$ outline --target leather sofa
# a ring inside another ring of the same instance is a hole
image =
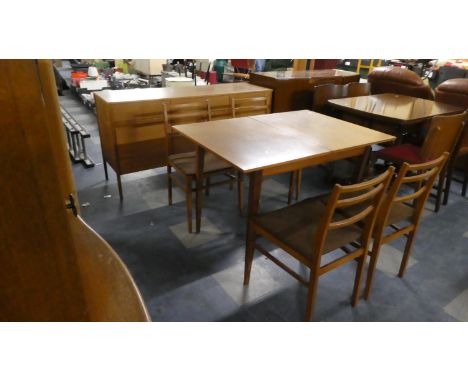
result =
[[[368,76],[368,81],[371,85],[371,94],[393,93],[434,100],[433,92],[429,85],[426,85],[418,75],[410,70],[399,67],[377,67]]]
[[[454,79],[450,79],[440,84],[435,90],[435,100],[443,103],[450,104],[463,107],[468,110],[468,78],[456,78]]]

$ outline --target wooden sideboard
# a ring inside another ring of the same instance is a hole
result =
[[[359,74],[352,72],[334,69],[327,69],[323,70],[314,70],[308,71],[302,70],[284,71],[256,72],[250,74],[250,83],[256,85],[272,89],[274,90],[272,105],[272,112],[278,112],[291,111],[305,109],[310,109],[313,99],[313,88],[318,85],[330,83],[345,84],[359,81]]]
[[[163,104],[179,104],[209,99],[212,110],[212,119],[219,119],[230,118],[232,114],[231,107],[232,99],[256,97],[262,96],[267,98],[269,113],[271,109],[271,100],[272,90],[247,83],[230,83],[206,86],[174,88],[157,88],[122,90],[106,90],[94,93],[95,97],[96,107],[104,166],[107,180],[107,162],[113,168],[117,175],[120,194],[122,198],[120,176],[126,174],[158,167],[166,166],[166,150],[163,113]]]

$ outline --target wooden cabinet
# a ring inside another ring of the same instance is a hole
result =
[[[350,82],[359,82],[359,74],[352,72],[334,69],[327,69],[325,70],[315,70],[307,71],[303,70],[283,71],[260,72],[250,73],[250,83],[260,86],[272,89],[274,90],[272,105],[272,112],[280,112],[306,109],[310,109],[313,101],[313,88],[318,85],[330,83],[341,84],[346,84]]]
[[[209,98],[212,110],[212,119],[230,118],[232,114],[231,107],[232,99],[264,96],[268,101],[268,111],[270,111],[272,90],[245,83],[231,83],[207,86],[180,88],[158,88],[123,90],[106,90],[95,93],[96,106],[103,157],[107,179],[107,163],[113,168],[117,175],[120,195],[122,199],[120,176],[126,174],[158,167],[166,166],[166,147],[164,131],[163,104],[172,104],[193,102]]]

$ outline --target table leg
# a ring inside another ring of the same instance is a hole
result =
[[[366,171],[369,161],[372,150],[372,146],[368,146],[365,150],[363,154],[361,155],[357,161],[356,171],[355,174],[354,178],[356,182],[361,182],[366,174]]]
[[[261,193],[263,173],[262,171],[257,171],[249,174],[249,192],[247,225],[246,242],[245,262],[244,279],[244,285],[248,285],[250,278],[250,274],[253,258],[254,253],[255,237],[255,232],[250,222],[250,218],[258,214]]]
[[[201,146],[197,146],[196,157],[196,233],[200,233],[203,197],[203,180],[204,164],[204,160],[205,150]]]

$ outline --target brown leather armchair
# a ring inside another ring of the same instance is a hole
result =
[[[423,82],[423,80],[415,73],[409,70],[398,67],[377,67],[368,76],[368,81],[371,85],[371,94],[393,93],[428,99],[434,99],[433,93],[431,88]]]
[[[435,100],[439,102],[463,107],[468,110],[468,78],[456,78],[454,79],[450,79],[440,84],[435,90]]]

